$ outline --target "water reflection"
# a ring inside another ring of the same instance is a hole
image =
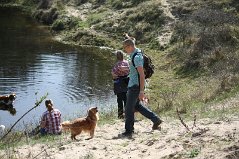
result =
[[[17,98],[14,104],[17,110],[17,116],[11,116],[8,112],[0,111],[0,124],[9,125],[13,124],[18,118],[34,105],[35,101],[48,92],[49,94],[48,98],[52,99],[56,107],[61,110],[64,118],[75,115],[84,114],[89,106],[96,105],[103,109],[110,107],[112,103],[115,103],[115,97],[112,91],[112,84],[110,72],[112,64],[112,59],[108,58],[103,58],[90,49],[85,49],[76,47],[72,47],[52,41],[48,30],[38,24],[34,23],[31,18],[27,17],[19,12],[8,11],[4,9],[0,9],[0,19],[1,23],[0,28],[0,87],[0,94],[5,95],[14,92],[17,94]],[[25,117],[24,121],[37,120],[45,109],[44,103],[39,107]]]

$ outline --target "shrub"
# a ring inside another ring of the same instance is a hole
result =
[[[74,1],[76,5],[80,5],[85,3],[89,1],[87,0],[74,0]]]
[[[40,0],[38,7],[38,9],[49,9],[52,5],[52,1],[46,0]]]
[[[53,23],[52,28],[52,30],[56,31],[60,31],[65,29],[65,26],[62,20],[57,20]]]
[[[45,10],[47,11],[40,9],[42,10],[38,10],[33,13],[33,17],[34,17],[39,21],[45,24],[49,25],[53,23],[57,18],[58,17],[58,13],[56,8],[52,8],[49,10]]]
[[[194,12],[190,18],[190,20],[194,21],[196,23],[200,23],[202,25],[211,26],[215,26],[227,24],[234,24],[238,23],[238,18],[237,18],[231,14],[226,13],[221,10],[217,9],[214,9],[206,8],[204,9],[200,9]]]
[[[123,4],[121,1],[122,0],[114,0],[112,4],[112,7],[116,9],[122,9],[124,5]]]
[[[183,21],[177,24],[171,40],[171,44],[176,43],[177,41],[178,46],[175,50],[171,52],[177,57],[181,64],[181,68],[179,68],[177,73],[180,74],[195,75],[203,71],[207,71],[211,73],[217,74],[224,70],[231,71],[235,70],[233,68],[237,67],[236,63],[239,61],[237,56],[233,53],[239,48],[235,47],[239,44],[239,32],[236,26],[239,22],[238,18],[231,14],[226,13],[221,10],[217,9],[212,9],[202,9],[196,10],[193,14]]]
[[[87,17],[87,22],[91,25],[101,22],[103,17],[105,16],[104,13],[100,13],[102,14],[93,14],[89,15],[88,19]]]

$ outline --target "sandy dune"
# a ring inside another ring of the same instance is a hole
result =
[[[65,133],[54,143],[44,144],[26,145],[15,149],[14,154],[15,158],[20,158],[24,159],[31,158],[67,159],[79,159],[83,158],[100,159],[130,159],[137,159],[141,158],[150,159],[161,159],[188,158],[192,157],[200,159],[239,159],[239,119],[235,117],[228,120],[223,120],[202,119],[196,122],[196,127],[192,128],[193,122],[186,122],[191,131],[189,133],[179,120],[170,121],[166,119],[162,125],[161,131],[157,130],[151,131],[152,123],[147,120],[135,121],[135,128],[136,131],[132,138],[124,138],[119,135],[124,129],[124,121],[116,120],[115,124],[108,124],[97,127],[95,137],[90,140],[84,140],[89,136],[86,134],[82,134],[76,137],[80,141],[71,141],[69,133]],[[2,150],[0,153],[1,158],[7,158],[7,152]]]

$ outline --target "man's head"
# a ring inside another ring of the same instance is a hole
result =
[[[54,110],[53,109],[53,103],[51,99],[49,99],[45,101],[45,105],[48,111]]]
[[[131,53],[135,50],[135,40],[131,39],[127,39],[123,41],[123,49],[124,49],[126,53],[130,54]]]

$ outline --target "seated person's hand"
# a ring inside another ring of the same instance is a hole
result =
[[[40,124],[41,129],[42,128],[45,128],[46,124],[46,123],[47,122],[42,120]]]

